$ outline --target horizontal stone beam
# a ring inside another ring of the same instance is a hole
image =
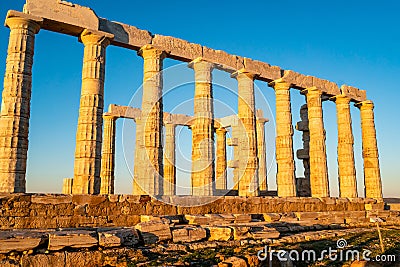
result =
[[[354,101],[359,102],[366,101],[367,99],[365,90],[361,90],[357,88],[350,86],[346,85],[342,85],[340,89],[341,89],[341,93],[347,96]]]

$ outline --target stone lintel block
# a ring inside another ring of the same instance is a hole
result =
[[[85,7],[65,1],[43,0],[27,0],[24,8],[24,12],[31,15],[42,17],[45,21],[43,25],[43,28],[53,31],[55,31],[77,36],[81,33],[83,29],[98,30],[99,28],[99,19],[93,10],[87,7]]]
[[[155,34],[152,40],[151,44],[157,47],[160,47],[164,51],[168,53],[170,57],[176,59],[184,61],[189,62],[197,58],[202,56],[202,49],[201,45],[196,44],[177,38],[169,36],[166,36]]]
[[[29,231],[30,230],[23,230],[19,231],[11,231],[13,232],[5,231],[0,231],[0,253],[8,253],[13,251],[17,251],[19,252],[31,250],[37,247],[43,243],[46,239],[45,233]]]
[[[57,205],[58,204],[67,204],[72,203],[72,195],[55,195],[51,194],[47,195],[42,195],[36,194],[38,195],[32,195],[31,200],[32,203],[47,204]]]
[[[6,17],[7,19],[10,18],[14,17],[21,18],[34,21],[38,23],[40,25],[42,25],[43,21],[43,18],[39,16],[37,16],[30,14],[25,13],[13,10],[9,10],[7,13]],[[5,26],[7,26],[6,23]]]
[[[340,90],[337,84],[333,82],[315,77],[312,77],[313,82],[313,86],[317,87],[319,89],[323,92],[328,95],[333,96],[340,94]]]
[[[65,230],[53,232],[49,234],[49,239],[48,250],[60,250],[66,247],[75,248],[86,248],[96,246],[98,245],[98,240],[96,231],[80,230]]]
[[[230,146],[238,146],[238,138],[227,138],[226,141],[227,145]]]
[[[293,87],[299,89],[305,89],[313,86],[313,80],[311,76],[307,76],[296,72],[291,70],[285,70],[282,77],[282,80],[288,83],[292,84]]]
[[[116,45],[128,48],[132,48],[136,50],[140,49],[143,46],[147,44],[151,44],[152,38],[152,34],[148,31],[139,29],[133,26],[117,22],[109,21],[105,19],[100,18],[99,23],[99,27],[101,31],[107,32],[113,34],[114,36],[112,43]]]
[[[229,160],[227,163],[228,168],[238,168],[239,166],[239,161],[237,160]]]
[[[216,64],[215,68],[231,73],[243,68],[243,58],[233,55],[227,53],[227,52],[220,50],[216,50],[203,46],[202,49],[203,49],[203,53],[202,55],[203,59]]]
[[[367,100],[366,93],[366,91],[365,90],[361,90],[355,87],[346,85],[342,85],[340,89],[342,94],[346,95],[354,101],[358,102],[365,101]]]
[[[281,78],[281,69],[277,66],[271,66],[270,64],[255,60],[248,58],[244,57],[244,68],[249,71],[257,74],[258,78],[258,79],[269,82]]]

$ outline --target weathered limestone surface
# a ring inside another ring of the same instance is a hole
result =
[[[312,87],[305,90],[304,92],[307,98],[310,140],[309,148],[310,164],[310,175],[311,191],[312,197],[329,197],[329,189],[327,167],[325,139],[325,132],[323,123],[322,104],[322,91],[314,87]]]
[[[95,231],[79,230],[74,230],[70,231],[52,232],[49,236],[48,250],[60,250],[66,247],[75,248],[92,247],[97,245],[98,243],[97,235]]]
[[[104,93],[105,62],[106,48],[109,44],[113,36],[106,33],[84,30],[81,35],[80,39],[84,45],[84,54],[82,76],[82,84],[80,104],[78,123],[76,137],[73,192],[75,194],[95,194],[100,192],[100,174],[101,154],[102,132],[102,120],[104,101],[103,97]]]
[[[374,198],[382,201],[382,186],[379,163],[379,157],[377,143],[373,108],[374,110],[374,105],[372,101],[368,100],[359,103],[356,105],[360,110],[361,119],[362,137],[363,156],[364,162],[364,173],[365,195],[368,198]]]
[[[262,110],[257,110],[256,113],[257,114],[256,119],[257,127],[256,125],[257,131],[257,149],[259,166],[258,166],[259,188],[260,191],[268,191],[267,178],[266,153],[265,134],[265,129],[264,124],[269,121],[263,117],[263,113]]]
[[[10,11],[7,15],[5,25],[10,28],[10,34],[7,53],[6,66],[2,96],[0,123],[0,192],[25,192],[25,178],[27,158],[30,109],[32,74],[35,34],[39,32],[42,19],[37,17],[24,14],[14,11]]]
[[[164,187],[164,195],[175,195],[176,176],[175,157],[175,131],[176,125],[169,123],[165,125],[165,139],[164,162],[164,181],[163,179]]]
[[[100,194],[114,194],[114,179],[115,157],[115,134],[116,130],[115,125],[117,118],[113,116],[107,115],[103,115],[104,128],[103,135],[102,159],[101,162],[101,173],[100,171],[101,181]]]
[[[256,121],[254,91],[254,74],[251,73],[244,69],[241,69],[232,75],[238,80],[238,117],[242,128],[239,139],[240,152],[239,153],[239,184],[238,188],[239,196],[259,196],[258,165]]]
[[[340,197],[346,197],[353,198],[357,197],[357,186],[355,166],[353,145],[354,143],[350,110],[350,98],[344,95],[339,95],[334,98],[336,105],[337,113],[338,135],[338,161],[339,183],[339,189]]]
[[[168,52],[169,56],[175,59],[186,61],[190,61],[202,56],[202,49],[201,45],[197,44],[190,43],[184,40],[177,38],[169,36],[164,36],[155,34],[152,40],[152,44],[158,47],[162,47],[164,51]]]
[[[206,238],[207,234],[205,229],[200,227],[182,227],[184,228],[179,228],[172,230],[173,243],[174,242],[194,242],[202,240]]]
[[[224,226],[223,227],[219,226],[211,226],[206,228],[208,231],[210,236],[208,240],[211,241],[229,241],[233,237],[232,232],[232,228]]]
[[[358,102],[359,101],[365,101],[367,100],[366,96],[366,92],[367,91],[358,89],[352,86],[344,85],[342,85],[340,89],[342,94],[343,94],[350,98],[350,99]]]
[[[98,241],[100,246],[105,247],[133,246],[137,245],[140,241],[138,233],[135,228],[128,228],[124,229],[111,229],[113,230],[107,229],[99,229],[98,232]]]
[[[216,189],[226,189],[227,187],[227,173],[226,140],[226,135],[227,131],[225,128],[221,127],[216,129],[217,142],[216,155],[216,170],[215,185]]]
[[[18,252],[27,251],[33,249],[44,243],[45,238],[45,234],[40,232],[36,232],[18,231],[7,232],[1,231],[0,234],[0,253],[8,253],[12,251],[20,251]]]
[[[159,241],[168,240],[172,239],[171,231],[169,225],[161,221],[150,221],[148,222],[144,222],[138,223],[135,227],[140,233],[143,239],[145,244],[150,244],[155,243]]]
[[[138,52],[143,57],[144,61],[143,95],[142,100],[142,110],[141,123],[137,125],[137,137],[142,140],[144,150],[138,152],[141,161],[140,168],[134,189],[134,193],[136,194],[142,191],[150,195],[162,195],[163,191],[162,184],[163,170],[162,131],[163,120],[162,87],[162,64],[165,57],[165,52],[158,49],[150,45],[146,45]],[[139,185],[140,189],[135,187]]]
[[[309,145],[310,137],[308,123],[309,123],[308,118],[308,111],[307,104],[303,104],[300,109],[300,115],[301,121],[297,122],[296,126],[296,130],[302,131],[302,135],[303,147],[302,149],[298,149],[296,154],[298,159],[302,160],[303,164],[304,172],[304,177],[296,177],[296,186],[297,196],[303,197],[307,197],[311,196],[310,179],[310,172],[309,149]]]
[[[73,178],[64,178],[63,181],[62,194],[72,194],[73,180]]]
[[[208,196],[213,194],[214,168],[214,127],[213,123],[214,115],[213,101],[212,84],[212,74],[213,64],[206,61],[199,57],[188,65],[194,69],[195,75],[194,113],[194,122],[191,127],[192,133],[192,171],[191,175],[192,185],[192,195]]]
[[[277,80],[271,84],[275,91],[276,99],[276,145],[277,179],[278,196],[286,197],[296,196],[295,179],[295,171],[293,149],[293,131],[291,110],[290,97],[290,90],[291,84],[281,80]]]

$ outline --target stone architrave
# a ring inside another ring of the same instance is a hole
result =
[[[151,45],[144,45],[138,53],[144,60],[144,68],[143,89],[141,123],[137,124],[137,136],[142,144],[142,149],[139,145],[138,155],[140,158],[139,169],[136,173],[134,189],[134,194],[138,194],[141,191],[146,194],[155,196],[163,194],[163,158],[162,135],[163,124],[162,77],[163,59],[167,56],[165,52]]]
[[[74,170],[73,194],[98,194],[100,191],[100,175],[101,155],[103,110],[104,104],[103,96],[104,92],[105,64],[106,52],[106,48],[110,43],[110,39],[114,37],[107,33],[88,30],[84,30],[80,36],[80,39],[84,45],[84,53],[82,75],[82,84],[78,122],[76,137],[76,144]]]
[[[265,123],[269,121],[263,117],[262,110],[257,110],[257,149],[259,166],[258,168],[259,186],[259,190],[262,191],[268,191],[267,178],[266,154],[265,133]]]
[[[276,150],[277,172],[277,186],[278,196],[283,197],[291,197],[296,196],[295,177],[295,170],[293,150],[293,131],[291,107],[290,96],[290,90],[291,84],[281,80],[277,80],[269,84],[274,88],[276,97]]]
[[[309,130],[310,136],[309,150],[310,164],[310,175],[311,193],[312,197],[329,197],[329,188],[327,166],[325,136],[325,132],[323,123],[322,100],[322,91],[315,87],[309,87],[302,92],[306,94],[308,109]]]
[[[195,75],[194,113],[194,121],[191,126],[192,132],[192,172],[191,176],[192,184],[192,195],[205,196],[213,195],[214,169],[214,124],[213,126],[214,115],[212,85],[212,74],[213,64],[206,61],[201,58],[197,58],[189,64],[189,67],[194,69]]]
[[[226,135],[227,131],[224,127],[220,127],[216,129],[217,142],[216,153],[216,189],[223,189],[223,190],[227,189],[227,169],[226,148]]]
[[[374,105],[371,100],[367,100],[356,104],[356,105],[360,110],[361,119],[362,137],[362,142],[364,165],[364,175],[365,197],[369,198],[373,198],[382,201],[383,199],[382,190],[382,186],[380,170],[379,163],[379,158],[376,135],[376,132],[374,120],[374,111],[373,113]]]
[[[259,196],[258,165],[256,121],[255,107],[254,84],[254,79],[255,75],[243,69],[242,69],[232,74],[232,77],[236,78],[238,82],[238,116],[239,120],[242,125],[241,135],[239,138],[240,155],[239,162],[239,179],[238,192],[239,196]]]
[[[175,139],[176,125],[171,123],[165,123],[165,133],[164,168],[164,195],[175,195],[176,193],[175,187],[176,183],[176,177],[175,154]]]
[[[114,116],[105,114],[103,117],[104,126],[103,135],[102,159],[101,164],[101,181],[100,194],[114,194],[114,180],[115,158],[115,133],[116,129],[115,126],[117,118]]]
[[[356,198],[357,196],[357,188],[356,175],[353,144],[354,142],[352,128],[352,123],[350,111],[350,98],[344,95],[338,95],[333,98],[336,104],[337,115],[338,135],[338,145],[337,149],[338,157],[339,190],[339,197]]]
[[[4,89],[2,93],[2,98],[0,122],[0,192],[11,193],[21,193],[26,191],[26,182],[25,178],[26,172],[30,110],[31,89],[32,83],[32,69],[34,50],[35,35],[40,29],[42,19],[40,18],[21,13],[19,17],[15,13],[8,13],[5,24],[10,30],[6,67],[4,79]]]

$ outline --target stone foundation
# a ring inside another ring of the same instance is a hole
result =
[[[72,195],[50,194],[2,194],[0,198],[0,229],[25,229],[91,227],[123,227],[132,226],[140,222],[140,215],[147,215],[169,216],[178,215],[233,214],[255,214],[301,212],[344,212],[355,211],[364,212],[368,210],[383,210],[384,204],[373,199],[321,198],[302,198],[296,197],[290,198],[268,197],[239,197],[235,196],[215,197],[203,197],[181,196],[168,197],[168,202],[177,203],[176,207],[146,196],[118,195]],[[188,206],[194,203],[210,203],[202,206]]]

